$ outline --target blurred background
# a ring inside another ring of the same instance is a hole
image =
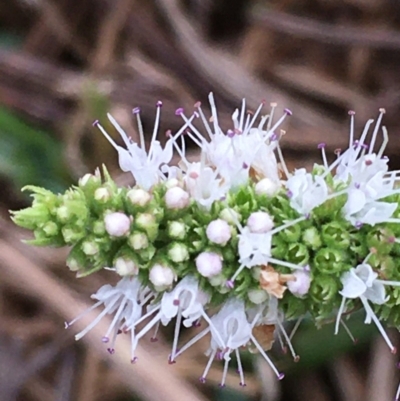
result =
[[[198,382],[206,363],[206,340],[193,347],[174,365],[167,364],[169,330],[163,330],[157,343],[143,341],[138,364],[129,364],[129,344],[122,339],[114,356],[108,355],[101,343],[101,326],[79,343],[74,342],[75,327],[65,332],[63,324],[90,304],[89,295],[114,278],[105,272],[79,280],[64,266],[67,250],[35,249],[20,242],[28,235],[11,224],[7,212],[29,205],[29,200],[19,189],[26,184],[40,185],[55,191],[63,191],[84,174],[105,163],[120,184],[132,184],[130,176],[119,172],[115,151],[91,124],[97,118],[114,135],[104,115],[110,111],[133,138],[137,133],[131,109],[141,106],[145,131],[152,132],[156,100],[163,100],[161,133],[179,128],[181,120],[173,114],[176,108],[185,106],[190,113],[196,100],[201,102],[208,113],[207,94],[213,90],[223,127],[229,127],[230,115],[244,96],[248,101],[248,108],[254,110],[262,100],[278,103],[278,110],[291,109],[294,113],[285,126],[287,134],[281,143],[290,168],[310,166],[319,159],[317,144],[325,141],[331,158],[335,149],[345,147],[348,140],[348,110],[355,110],[359,131],[368,118],[376,118],[379,108],[386,108],[384,120],[390,135],[388,154],[393,169],[400,168],[399,152],[400,146],[400,2],[396,0],[66,0],[0,0],[0,401],[129,401],[140,400],[297,401],[314,400],[323,401],[392,400],[399,377],[394,356],[379,337],[375,328],[363,324],[363,314],[352,317],[347,324],[357,341],[353,342],[344,330],[334,337],[332,324],[317,330],[309,321],[302,322],[294,338],[294,345],[301,358],[297,364],[276,344],[270,355],[287,377],[279,383],[260,356],[243,353],[248,387],[239,387],[239,377],[233,368],[229,373],[228,387],[218,388],[223,366],[215,361],[206,385]],[[393,341],[399,343],[398,332],[388,330]],[[182,336],[190,339],[194,331],[187,331]]]

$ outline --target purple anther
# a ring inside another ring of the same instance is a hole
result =
[[[373,164],[374,163],[370,160],[365,160],[365,165],[369,166]]]
[[[179,306],[180,302],[180,300],[179,299],[175,299],[174,301],[173,299],[173,305],[175,306]]]
[[[225,284],[226,286],[227,287],[231,289],[235,288],[234,287],[234,281],[232,280],[227,280]]]
[[[104,343],[108,343],[109,341],[109,337],[105,336],[103,337],[102,338],[102,342]]]
[[[247,163],[243,162],[242,167],[244,169],[248,169],[249,167],[249,165]]]
[[[293,192],[289,190],[286,192],[287,197],[290,198],[293,196]]]
[[[241,382],[238,384],[242,387],[246,387],[248,385],[246,384],[247,383]]]
[[[355,223],[355,227],[358,229],[360,229],[363,225],[363,223],[358,221],[358,222]]]
[[[397,368],[400,369],[400,363],[399,361],[396,365]]]
[[[171,355],[169,355],[168,360],[168,364],[170,364],[171,365],[176,363],[176,361],[172,359]]]
[[[112,356],[115,352],[115,349],[113,348],[107,348],[107,350]]]
[[[322,149],[326,147],[326,143],[322,143],[318,144],[318,149]]]
[[[223,360],[224,356],[224,352],[222,351],[220,351],[216,353],[216,359],[220,361]]]
[[[307,266],[304,266],[304,271],[306,272],[310,272],[311,270],[309,265],[305,265]]]
[[[292,115],[292,111],[286,108],[283,110],[285,111],[283,112],[289,116],[291,116]]]
[[[139,114],[140,112],[140,107],[136,107],[132,109],[132,113],[135,114]]]
[[[311,214],[310,213],[306,213],[304,217],[305,217],[306,220],[309,220],[311,216]],[[290,198],[292,196],[291,194]]]
[[[172,132],[169,128],[165,133],[165,135],[168,139],[169,138],[172,136]]]
[[[334,150],[334,154],[338,156],[341,154],[342,149],[340,148],[338,148]]]
[[[279,373],[278,379],[281,380],[285,377],[285,374],[283,373]]]
[[[359,341],[359,339],[358,338],[354,338],[353,343],[355,345],[357,345]]]
[[[163,105],[162,101],[157,101],[156,106],[158,107],[162,107],[162,103]]]
[[[235,136],[235,132],[233,130],[229,129],[228,128],[227,135],[229,138],[233,138]]]
[[[392,354],[397,354],[397,349],[398,348],[394,347],[393,348],[391,351]]]
[[[134,364],[138,361],[138,357],[133,357],[135,358],[131,359],[131,364]]]
[[[300,361],[300,356],[298,355],[297,354],[294,358],[294,362],[296,363]]]
[[[354,112],[356,111],[350,110],[348,111],[348,115],[353,116],[357,113]]]
[[[199,101],[197,101],[194,105],[195,108],[200,108],[201,106],[201,102]]]
[[[224,195],[220,197],[220,201],[225,201],[226,200],[226,196]]]
[[[365,143],[364,142],[361,146],[362,148],[367,150],[369,147],[369,145]]]
[[[179,109],[178,107],[175,111],[175,115],[178,116],[183,114],[184,110],[181,106]]]
[[[158,338],[156,337],[152,337],[151,336],[150,341],[153,343],[158,341]]]
[[[388,156],[384,155],[382,158],[382,160],[387,160],[390,158]]]
[[[354,185],[356,189],[359,189],[360,187],[360,183],[355,183]]]
[[[196,320],[198,321],[193,322],[192,326],[195,327],[201,327],[201,323],[200,320]]]
[[[273,133],[270,138],[270,141],[274,141],[278,140],[278,135],[275,133]]]
[[[93,127],[97,126],[99,124],[99,120],[95,120],[92,124]]]
[[[201,377],[200,376],[199,381],[204,384],[206,382],[206,378],[205,377]]]

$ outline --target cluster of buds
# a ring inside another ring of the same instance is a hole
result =
[[[367,323],[374,321],[392,352],[396,352],[381,322],[400,327],[400,312],[397,306],[400,301],[400,191],[397,187],[398,172],[388,170],[388,159],[383,155],[387,142],[387,131],[381,124],[383,109],[371,133],[372,120],[368,121],[359,139],[355,139],[353,112],[349,113],[351,121],[348,150],[338,153],[334,163],[328,164],[324,144],[318,145],[322,153],[322,164],[316,164],[311,172],[301,169],[289,173],[282,155],[277,131],[291,113],[288,109],[275,121],[275,104],[267,115],[262,115],[263,104],[253,113],[247,113],[245,102],[232,115],[232,128],[225,132],[220,127],[214,99],[210,93],[211,119],[206,118],[199,102],[189,117],[179,108],[175,114],[182,119],[182,128],[161,145],[157,138],[162,103],[158,101],[155,126],[147,151],[138,107],[133,110],[139,125],[140,143],[133,142],[110,114],[109,119],[121,136],[125,146],[118,145],[99,123],[94,123],[117,151],[121,169],[133,175],[137,185],[131,188],[117,186],[105,168],[84,176],[76,186],[59,195],[41,188],[29,186],[34,198],[32,207],[12,213],[15,223],[34,232],[33,245],[71,246],[67,266],[81,277],[105,268],[115,271],[121,278],[116,286],[105,285],[92,297],[98,301],[93,307],[104,307],[98,318],[75,337],[80,338],[108,313],[115,316],[103,340],[112,354],[119,332],[131,332],[132,361],[136,361],[135,350],[139,340],[153,329],[157,332],[160,322],[165,325],[175,318],[176,329],[169,361],[173,362],[190,346],[207,334],[211,335],[209,361],[201,378],[204,382],[214,358],[225,360],[221,385],[224,385],[231,354],[236,354],[241,386],[245,384],[239,349],[246,348],[263,356],[279,379],[283,377],[265,352],[271,348],[275,334],[282,335],[294,358],[298,359],[283,325],[286,320],[301,320],[306,314],[320,325],[336,316],[335,333],[342,324],[347,329],[344,317],[361,308],[365,309]],[[203,319],[208,326],[187,343],[178,347],[180,325],[196,325]],[[200,162],[190,162],[186,156],[186,137],[200,148]],[[178,166],[170,165],[174,150],[182,158]],[[204,124],[204,133],[197,128],[194,119]],[[375,150],[380,135],[382,146]]]

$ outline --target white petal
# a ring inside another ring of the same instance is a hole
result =
[[[338,293],[347,298],[351,298],[352,299],[357,298],[363,294],[364,294],[367,288],[366,284],[355,274],[355,269],[351,269],[350,271],[345,273],[342,277],[341,280],[343,284],[343,290]]]

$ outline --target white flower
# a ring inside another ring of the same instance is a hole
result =
[[[303,167],[302,169],[296,170],[294,174],[287,180],[285,185],[288,190],[288,194],[291,206],[298,212],[302,214],[308,214],[316,207],[324,203],[328,198],[328,187],[323,177],[317,175],[313,177],[311,173],[307,173]]]
[[[216,219],[209,223],[206,229],[206,235],[209,240],[213,243],[220,245],[225,245],[231,238],[231,228],[228,223],[224,220],[220,219]]]
[[[192,198],[199,204],[209,210],[214,201],[219,200],[225,196],[229,188],[228,184],[223,182],[223,180],[217,176],[212,168],[203,166],[204,164],[195,162],[188,164],[184,180],[187,190]]]
[[[135,179],[138,185],[146,190],[150,189],[154,184],[158,183],[160,179],[164,177],[160,169],[162,165],[167,164],[171,161],[173,153],[173,138],[167,140],[164,149],[156,138],[159,126],[161,102],[157,102],[157,113],[152,137],[148,153],[146,152],[141,124],[138,109],[134,109],[134,113],[138,116],[140,139],[140,146],[132,141],[123,130],[116,121],[110,114],[107,115],[110,121],[121,136],[125,144],[126,149],[116,144],[109,134],[105,130],[96,120],[95,124],[117,151],[119,156],[119,164],[121,169],[126,172],[131,172]]]
[[[127,215],[120,212],[108,213],[104,218],[105,228],[107,232],[110,236],[117,237],[121,237],[125,235],[129,232],[130,228],[131,221]]]
[[[103,304],[104,309],[87,327],[75,336],[75,339],[78,340],[84,336],[100,322],[105,315],[114,315],[111,323],[102,339],[105,344],[111,342],[108,351],[114,354],[114,347],[118,332],[129,331],[142,316],[142,307],[149,299],[152,295],[147,288],[143,288],[138,280],[126,277],[120,280],[115,287],[108,284],[101,287],[91,298],[98,300],[94,305],[86,310],[70,322],[65,324],[65,327],[68,328],[87,314]]]
[[[239,242],[238,246],[239,258],[239,263],[247,267],[251,267],[255,266],[266,265],[268,262],[269,257],[271,257],[271,247],[272,235],[269,233],[252,233],[248,227],[245,227],[239,235]]]
[[[166,288],[172,285],[176,279],[176,275],[170,267],[159,264],[156,264],[151,267],[149,274],[149,279],[152,284],[158,289]]]
[[[222,270],[222,259],[220,255],[216,253],[212,252],[201,252],[196,259],[196,266],[197,270],[202,276],[207,278],[215,276],[219,274]]]
[[[150,321],[139,331],[135,337],[134,348],[140,339],[150,330],[160,322],[166,326],[173,318],[177,318],[175,327],[175,331],[172,350],[169,360],[170,363],[174,363],[176,356],[184,351],[183,347],[178,354],[177,349],[181,322],[184,317],[183,323],[185,327],[189,327],[202,318],[209,320],[204,311],[204,306],[209,301],[209,297],[199,289],[197,280],[191,276],[186,276],[169,292],[165,292],[162,297],[161,302],[148,308],[149,312],[143,316],[141,320],[156,313]]]
[[[364,306],[366,313],[365,323],[369,324],[373,320],[392,352],[395,353],[396,349],[391,342],[386,333],[383,327],[376,316],[368,301],[378,305],[381,305],[387,302],[389,298],[386,295],[384,285],[400,286],[400,282],[378,280],[378,274],[374,272],[369,264],[367,264],[366,260],[355,268],[352,268],[342,276],[341,280],[344,288],[339,293],[343,296],[336,320],[335,330],[335,334],[338,333],[341,317],[345,310],[346,300],[359,298]]]
[[[274,223],[271,217],[268,213],[260,211],[256,212],[252,212],[247,221],[247,226],[252,233],[266,233],[269,231],[274,227]]]

